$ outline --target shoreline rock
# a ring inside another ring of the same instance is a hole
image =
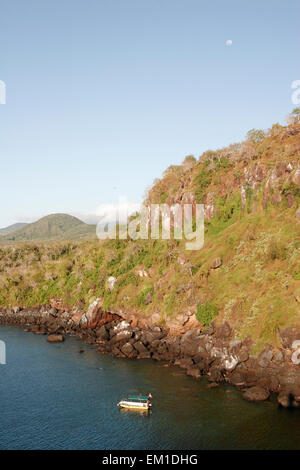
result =
[[[292,360],[300,333],[295,328],[280,332],[283,347],[274,349],[268,347],[256,357],[251,356],[251,341],[247,339],[243,341],[234,338],[232,329],[226,322],[221,325],[212,325],[204,331],[199,327],[188,330],[182,335],[174,335],[172,329],[154,324],[146,324],[141,327],[141,322],[127,321],[119,315],[101,310],[101,300],[97,299],[86,312],[77,312],[54,308],[49,305],[31,308],[14,307],[10,309],[0,308],[0,325],[16,325],[36,334],[47,335],[48,343],[62,343],[68,334],[75,335],[87,343],[93,345],[103,354],[108,353],[128,359],[152,359],[178,366],[184,370],[186,374],[197,379],[206,375],[210,384],[209,389],[221,383],[228,383],[242,389],[243,398],[249,401],[263,401],[268,399],[271,393],[276,393],[279,405],[285,407],[300,407],[300,365]]]
[[[53,334],[48,334],[47,341],[51,343],[59,343],[64,341],[64,336],[60,334],[55,334],[51,333]]]

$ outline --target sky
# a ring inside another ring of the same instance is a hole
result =
[[[133,204],[142,201],[144,191],[170,164],[180,164],[186,155],[193,154],[197,157],[207,149],[216,149],[242,140],[250,128],[268,128],[275,122],[283,123],[287,114],[293,109],[291,83],[300,79],[300,2],[296,0],[125,0],[0,0],[0,79],[6,84],[6,104],[0,104],[0,143],[1,197],[0,228],[16,222],[32,221],[50,213],[62,212],[80,216],[85,221],[94,222],[102,204],[115,204],[121,196]]]

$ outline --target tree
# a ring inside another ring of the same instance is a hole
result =
[[[196,157],[195,159],[194,155],[189,155],[185,157],[182,164],[185,170],[192,168],[195,165],[196,161]]]
[[[253,129],[249,130],[246,136],[246,139],[254,143],[258,143],[262,141],[266,136],[265,131],[260,129]]]
[[[299,124],[300,122],[300,108],[298,107],[296,108],[294,108],[292,112],[288,115],[286,120],[288,124]]]

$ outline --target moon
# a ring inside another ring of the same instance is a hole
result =
[[[233,41],[230,39],[229,38],[226,42],[226,46],[228,47],[232,46]]]

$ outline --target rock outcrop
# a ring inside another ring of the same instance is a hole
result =
[[[132,321],[125,320],[121,316],[103,311],[101,302],[99,298],[90,305],[87,312],[70,311],[45,305],[40,307],[25,309],[18,307],[0,310],[0,324],[16,324],[36,334],[47,334],[47,341],[51,343],[63,342],[66,334],[76,334],[103,353],[111,353],[119,357],[134,359],[152,359],[171,363],[185,370],[187,375],[196,378],[206,375],[212,386],[225,382],[243,389],[243,397],[249,401],[260,401],[267,400],[271,393],[278,393],[278,403],[284,407],[300,407],[300,365],[293,360],[295,354],[300,355],[300,329],[290,328],[280,332],[282,345],[281,349],[268,347],[256,357],[251,356],[251,341],[247,339],[242,341],[233,337],[233,332],[228,322],[218,325],[213,324],[205,330],[196,327],[179,334],[179,330],[148,323],[145,327],[138,326]]]

